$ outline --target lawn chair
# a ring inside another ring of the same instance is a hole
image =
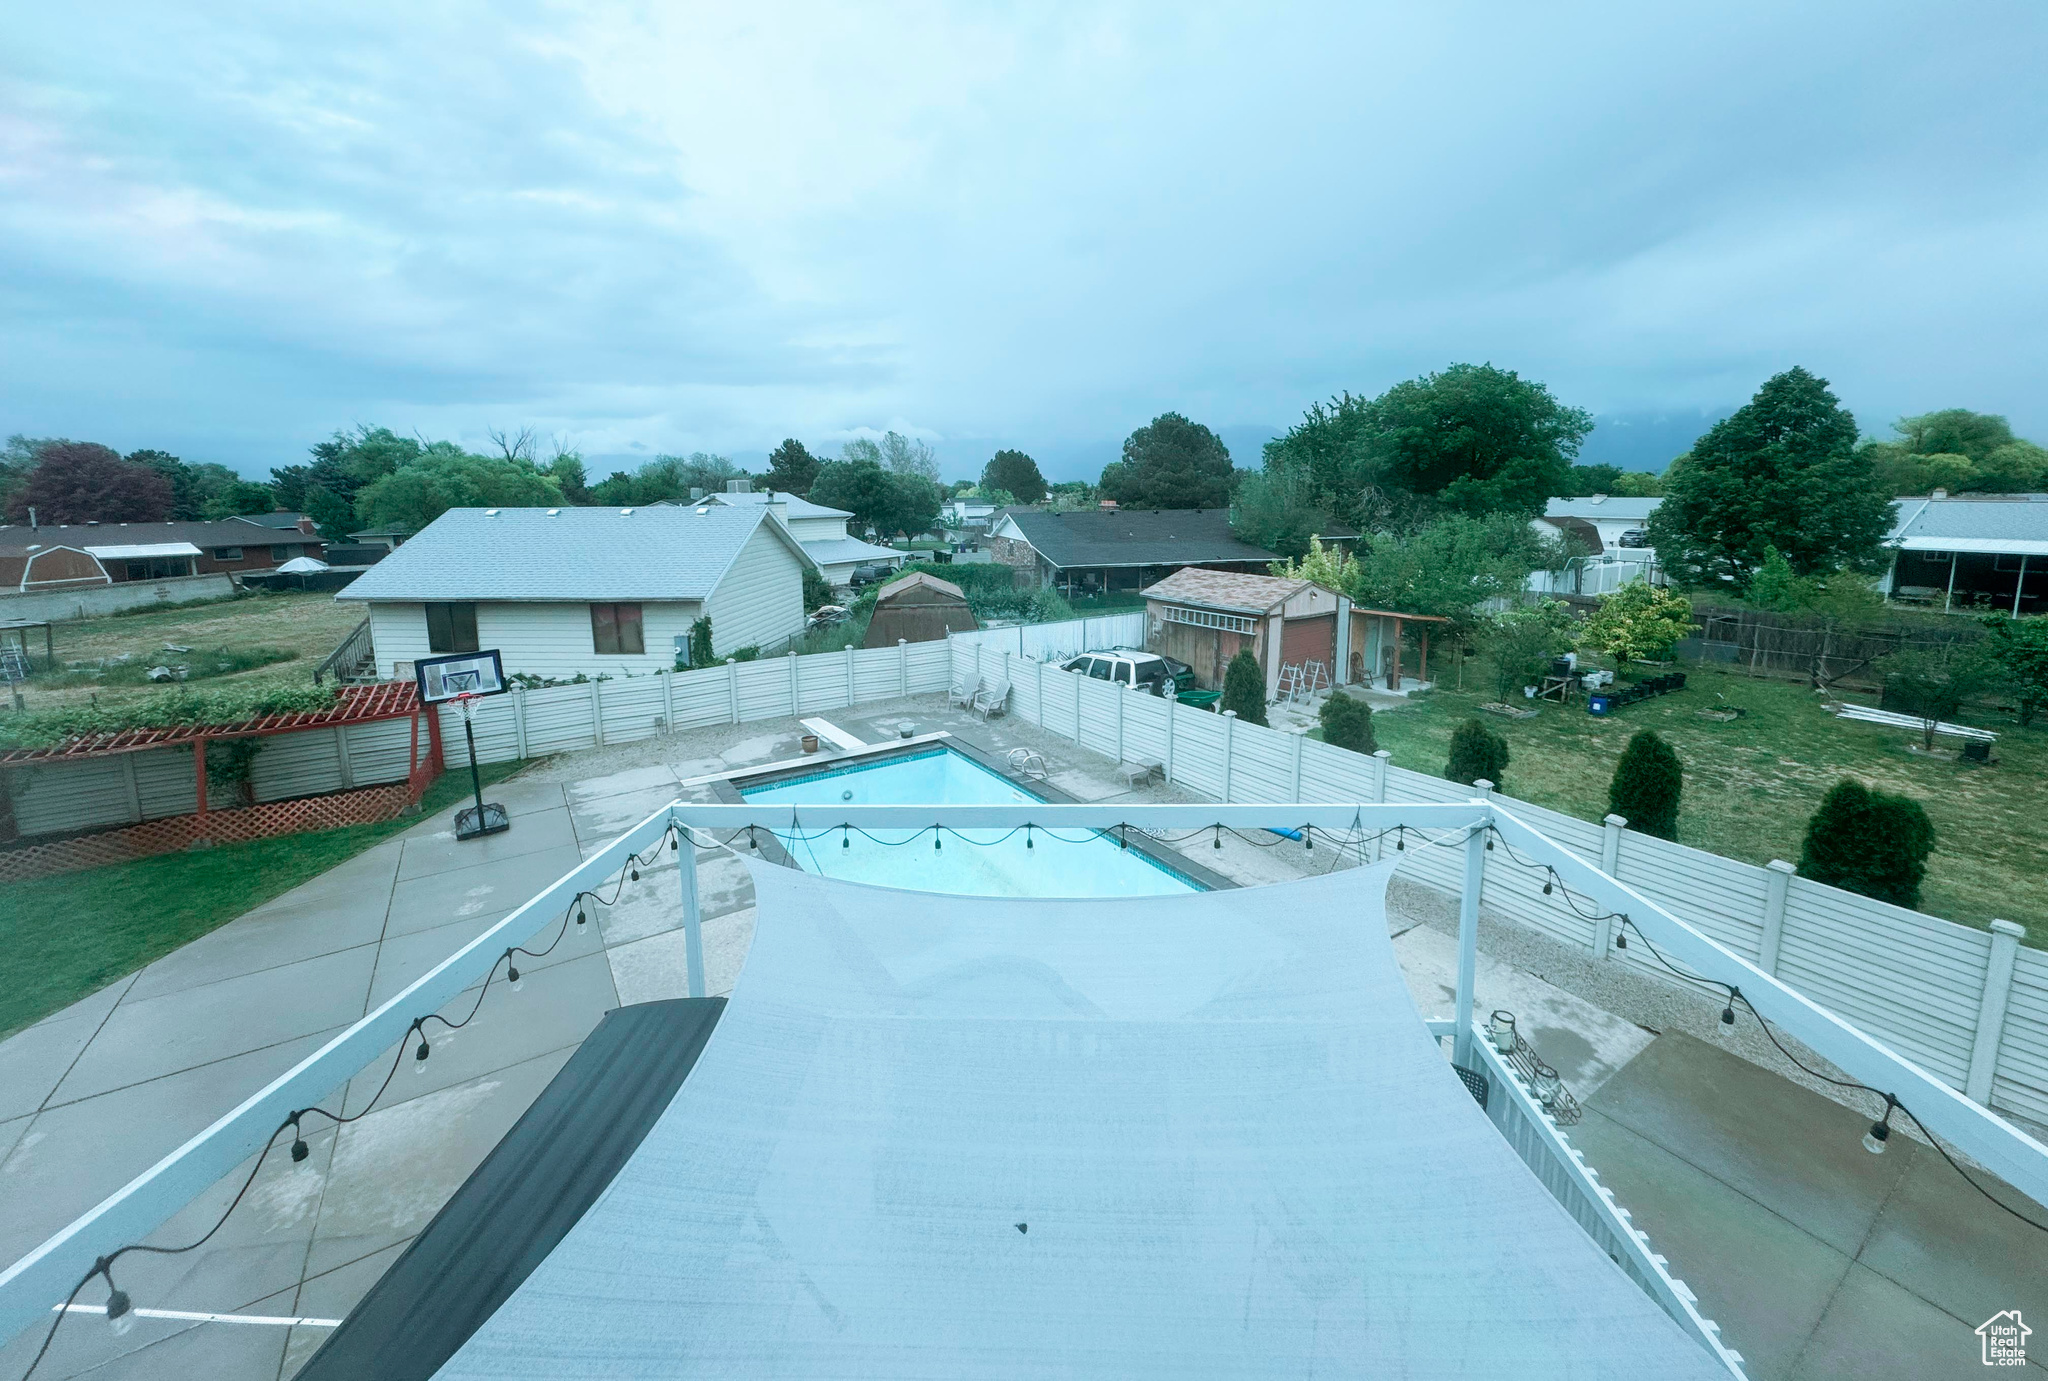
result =
[[[970,708],[979,694],[980,682],[976,671],[971,664],[960,663],[955,665],[948,700],[948,707]]]
[[[1006,712],[1006,704],[1011,688],[1007,674],[1000,674],[992,680],[984,682],[981,688],[973,697],[971,707],[976,712],[982,714],[985,720],[994,714]]]

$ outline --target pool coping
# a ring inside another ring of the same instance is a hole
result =
[[[770,786],[785,780],[830,774],[837,769],[856,770],[902,756],[921,755],[935,749],[956,752],[983,769],[1049,804],[1090,804],[1044,779],[1019,775],[979,746],[946,730],[892,743],[872,745],[868,752],[842,754],[807,762],[787,760],[752,771],[741,771],[706,782],[722,804],[745,804],[745,798],[734,782],[742,780],[757,786]],[[1241,884],[1136,830],[1127,836],[1126,846],[1168,872],[1192,881],[1209,891],[1238,890]],[[801,867],[770,830],[757,841],[758,852],[769,861],[802,872]]]

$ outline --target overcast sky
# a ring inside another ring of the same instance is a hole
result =
[[[792,433],[819,447],[892,426],[933,441],[950,475],[974,473],[997,445],[1033,450],[1058,474],[1093,474],[1131,428],[1170,408],[1227,431],[1238,451],[1335,391],[1367,392],[1456,360],[1492,360],[1595,412],[1637,415],[1725,408],[1795,361],[1830,379],[1870,433],[1901,413],[1954,405],[1998,412],[2047,441],[2048,9],[2040,4],[1704,3],[1046,6],[420,4],[309,7],[130,4],[14,7],[0,68],[0,429],[168,449],[262,473],[336,428],[367,421],[481,445],[487,425],[561,433],[592,455],[704,449],[752,456]]]

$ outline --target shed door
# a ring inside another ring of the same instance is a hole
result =
[[[1282,630],[1282,665],[1320,662],[1326,674],[1334,671],[1335,631],[1336,614],[1284,620]]]

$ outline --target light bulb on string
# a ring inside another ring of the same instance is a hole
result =
[[[422,1037],[418,1044],[414,1053],[413,1073],[418,1074],[424,1074],[432,1048],[421,1032]]]
[[[300,1132],[300,1112],[294,1112],[289,1120],[294,1132],[294,1139],[290,1148],[290,1158],[295,1163],[300,1163],[307,1159],[310,1153],[310,1148]]]
[[[1885,1152],[1890,1134],[1889,1121],[1893,1108],[1897,1106],[1897,1100],[1892,1094],[1886,1094],[1886,1106],[1880,1119],[1874,1123],[1861,1139],[1864,1149],[1874,1155],[1880,1155]]]
[[[114,1286],[109,1295],[106,1307],[106,1315],[112,1332],[118,1337],[125,1337],[133,1328],[135,1320],[131,1297],[122,1289]]]

